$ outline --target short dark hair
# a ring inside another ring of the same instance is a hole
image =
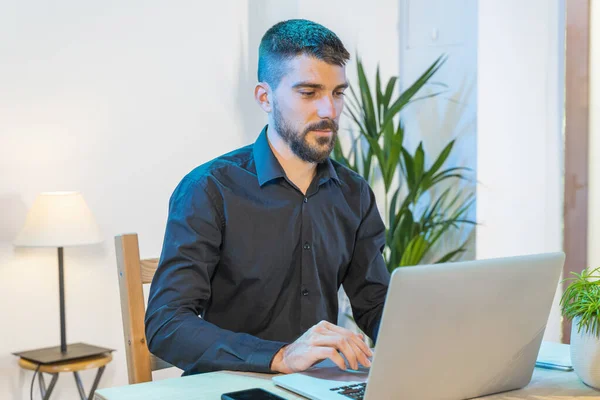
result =
[[[299,55],[308,55],[333,65],[344,66],[351,56],[337,35],[322,25],[305,19],[294,19],[280,22],[270,28],[263,36],[259,47],[258,70],[258,82],[266,82],[275,90],[286,71],[286,62]]]

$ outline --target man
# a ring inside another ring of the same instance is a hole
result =
[[[161,259],[151,287],[145,322],[149,349],[153,354],[185,370],[184,375],[215,370],[235,370],[290,373],[304,370],[327,357],[346,370],[345,357],[350,367],[370,366],[371,352],[360,336],[335,325],[338,311],[337,293],[341,284],[350,298],[354,316],[359,326],[372,337],[376,338],[390,276],[382,258],[385,230],[371,190],[363,178],[328,158],[335,144],[347,83],[344,69],[350,55],[335,34],[319,24],[304,20],[291,20],[276,24],[265,33],[259,48],[258,84],[255,89],[255,100],[268,115],[268,123],[254,143],[201,165],[185,176],[172,195]]]

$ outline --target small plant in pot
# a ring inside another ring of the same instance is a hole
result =
[[[572,321],[571,345],[570,350],[573,367],[578,376],[587,385],[600,390],[600,267],[591,271],[585,270],[580,273],[571,272],[572,277],[562,280],[570,283],[563,294],[560,302],[562,315]]]

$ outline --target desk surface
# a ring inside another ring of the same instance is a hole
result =
[[[210,399],[219,400],[222,393],[250,388],[259,387],[273,392],[287,399],[302,399],[304,398],[276,386],[270,381],[274,375],[233,372],[215,372],[178,378],[167,379],[141,384],[97,390],[95,396],[95,400],[154,400],[170,398],[184,400],[193,400]],[[484,397],[481,399],[490,400],[515,400],[519,399],[538,400],[564,400],[575,399],[600,400],[600,391],[596,391],[583,384],[574,372],[566,372],[554,370],[535,368],[531,383],[522,389]]]

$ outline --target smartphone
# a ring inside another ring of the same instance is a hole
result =
[[[254,388],[245,390],[221,394],[221,400],[286,400],[279,396],[260,388]]]

